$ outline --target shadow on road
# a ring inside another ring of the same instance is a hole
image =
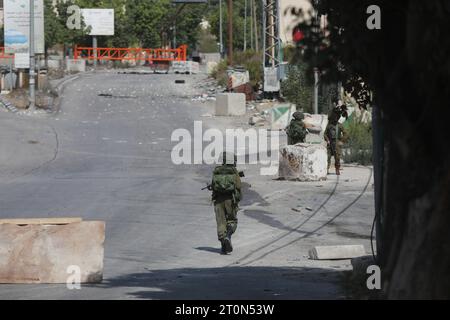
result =
[[[105,279],[103,284],[91,287],[110,288],[125,287],[131,290],[126,294],[135,299],[185,299],[194,300],[223,299],[261,299],[265,300],[282,299],[345,299],[346,297],[341,286],[344,272],[329,269],[311,268],[267,267],[252,267],[201,268],[186,268],[162,270],[154,270],[146,272],[130,274],[110,279]]]
[[[220,254],[221,253],[221,249],[212,247],[196,247],[198,248],[194,248],[197,250],[209,252],[217,254]]]

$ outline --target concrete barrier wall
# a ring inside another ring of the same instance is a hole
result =
[[[20,225],[13,223],[6,223],[0,224],[0,283],[66,283],[71,274],[76,280],[77,274],[73,272],[79,268],[79,277],[80,283],[90,283],[101,282],[103,277],[103,266],[105,231],[105,223],[98,221],[86,221],[57,225],[36,224]]]
[[[215,112],[216,116],[238,116],[246,114],[246,99],[245,94],[241,93],[224,93],[222,94],[218,94],[216,98],[216,107]]]

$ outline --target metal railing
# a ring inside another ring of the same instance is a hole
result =
[[[159,62],[176,61],[187,61],[187,45],[183,45],[176,49],[155,49],[133,48],[103,48],[83,47],[75,46],[74,53],[74,59],[114,61],[155,61]]]

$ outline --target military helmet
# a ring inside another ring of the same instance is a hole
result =
[[[234,153],[228,152],[223,152],[222,157],[222,162],[223,164],[232,165],[236,166],[237,164],[237,157]]]
[[[293,118],[297,120],[304,120],[304,118],[305,118],[303,113],[299,111],[298,111],[293,114]]]

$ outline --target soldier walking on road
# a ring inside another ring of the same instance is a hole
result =
[[[288,145],[294,145],[298,143],[304,143],[306,138],[307,132],[306,126],[305,125],[303,121],[304,119],[304,114],[298,111],[293,114],[293,118],[291,122],[287,128],[286,127],[286,131],[288,138]]]
[[[214,204],[217,226],[217,230],[218,238],[221,243],[221,250],[222,254],[227,254],[233,251],[231,240],[231,236],[235,233],[238,222],[237,215],[239,203],[241,199],[241,181],[240,176],[243,176],[238,171],[236,167],[237,161],[237,157],[231,153],[223,152],[223,164],[220,166],[215,168],[213,175],[212,182],[209,189],[213,191],[212,198]]]
[[[344,128],[340,123],[336,121],[331,121],[328,125],[325,131],[324,138],[327,143],[328,163],[328,175],[330,170],[331,162],[331,157],[334,157],[335,163],[336,175],[340,175],[340,166],[341,158],[342,146],[347,139],[347,133]]]

